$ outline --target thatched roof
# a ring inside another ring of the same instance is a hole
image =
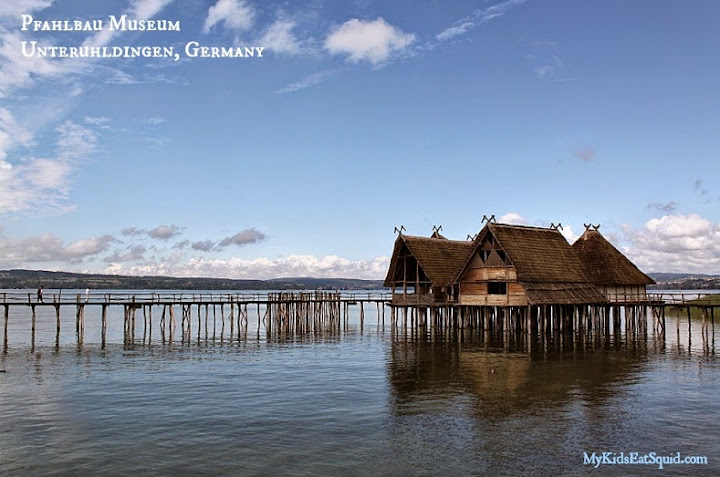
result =
[[[635,265],[600,234],[598,230],[587,229],[584,233],[572,246],[585,268],[586,274],[591,282],[598,285],[643,285],[656,283],[655,281],[638,269]]]
[[[457,281],[470,260],[488,234],[492,234],[516,271],[518,281],[522,283],[531,304],[567,304],[600,303],[607,301],[604,296],[589,280],[585,272],[585,267],[558,229],[492,223],[488,223],[475,239],[473,250],[466,261],[456,275]]]
[[[492,223],[488,223],[483,230],[479,233],[474,242],[474,252],[479,247],[485,237],[491,232],[516,269],[518,281],[530,282],[587,283],[588,279],[585,274],[583,265],[566,240],[557,229]]]
[[[587,283],[533,283],[523,282],[523,286],[530,304],[537,305],[564,304],[597,304],[607,302],[606,298],[594,285]]]
[[[446,286],[451,284],[458,270],[465,262],[473,247],[473,242],[449,240],[444,238],[432,238],[412,236],[401,234],[396,240],[392,258],[384,286],[391,286],[393,281],[397,281],[396,275],[400,270],[400,256],[404,247],[418,262],[421,268],[435,286]]]

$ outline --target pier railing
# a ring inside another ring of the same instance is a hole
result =
[[[709,293],[706,291],[699,290],[695,291],[659,291],[646,294],[651,302],[661,302],[667,305],[702,305],[704,300],[708,300],[709,297],[716,296],[720,297],[720,294],[714,293]]]
[[[409,306],[416,305],[430,306],[438,303],[432,295],[404,295],[380,292],[330,291],[276,291],[247,293],[243,292],[228,293],[193,291],[174,292],[120,291],[107,292],[98,290],[86,293],[78,290],[44,290],[41,302],[36,291],[18,290],[0,291],[0,304],[25,304],[29,305],[76,304],[81,303],[101,305],[130,304],[150,305],[155,304],[214,304],[231,303],[264,304],[285,301],[332,301],[336,300],[344,302],[383,302]],[[629,303],[639,301],[672,305],[685,305],[702,304],[702,300],[715,294],[700,290],[696,291],[655,291],[639,296],[626,296],[624,302]]]
[[[9,291],[0,293],[0,304],[50,305],[57,304],[94,304],[98,305],[129,304],[147,305],[158,304],[220,304],[225,303],[262,304],[282,302],[303,301],[381,302],[390,302],[393,294],[378,292],[317,291],[302,291],[251,293],[184,292],[137,292],[133,291],[125,292],[109,292],[91,291],[87,293],[75,290],[59,292],[51,289],[42,293],[42,300],[36,292],[18,291]]]

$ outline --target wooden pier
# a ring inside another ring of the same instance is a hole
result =
[[[8,350],[8,329],[11,308],[26,308],[30,310],[31,344],[35,346],[38,308],[53,308],[56,346],[60,343],[61,322],[71,309],[79,345],[84,341],[86,308],[99,308],[101,343],[104,348],[107,340],[108,310],[112,307],[122,307],[124,343],[152,341],[153,334],[164,342],[239,339],[247,332],[251,319],[257,333],[294,335],[310,333],[338,332],[350,329],[351,306],[358,309],[360,331],[364,326],[366,312],[374,308],[378,325],[384,325],[387,308],[391,325],[414,329],[431,328],[461,330],[465,333],[485,332],[534,335],[557,333],[626,333],[644,331],[648,325],[664,335],[668,311],[677,318],[676,327],[687,317],[688,332],[693,325],[692,314],[700,317],[703,334],[714,325],[714,313],[720,302],[701,299],[706,295],[701,292],[667,293],[648,293],[641,302],[631,298],[626,302],[574,305],[483,306],[448,303],[440,305],[408,300],[399,302],[389,293],[325,292],[217,293],[93,292],[83,293],[72,292],[48,293],[41,301],[35,293],[10,291],[0,293],[0,305],[3,310],[3,350]]]
[[[33,293],[11,291],[0,294],[0,304],[3,309],[4,337],[4,351],[8,346],[8,327],[11,307],[28,307],[31,313],[31,343],[34,348],[38,308],[49,307],[54,309],[56,330],[55,343],[59,346],[62,310],[72,309],[79,345],[84,338],[86,308],[100,308],[102,347],[107,343],[108,308],[122,306],[125,343],[135,342],[138,325],[142,323],[142,339],[152,340],[154,324],[163,342],[173,342],[179,329],[181,342],[190,342],[195,336],[198,340],[239,336],[242,330],[247,330],[250,319],[257,320],[257,331],[264,327],[265,333],[305,333],[343,330],[349,326],[350,306],[359,307],[360,327],[364,326],[365,308],[374,306],[384,323],[385,309],[391,295],[382,293],[313,292],[241,293],[120,293],[116,292],[54,293],[41,297]]]

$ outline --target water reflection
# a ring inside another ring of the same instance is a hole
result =
[[[413,403],[418,400],[427,405],[429,395],[441,406],[442,399],[460,394],[473,397],[475,412],[485,415],[505,415],[540,407],[562,406],[579,395],[592,402],[612,396],[618,392],[618,384],[632,382],[648,361],[648,343],[655,341],[644,336],[621,339],[614,337],[591,337],[576,335],[522,336],[466,334],[462,337],[434,331],[407,336],[399,335],[390,346],[388,364],[389,380],[392,386],[394,405],[398,413],[413,412]]]
[[[704,342],[698,325],[675,334],[675,323],[669,321],[666,336],[649,327],[634,331],[531,335],[465,329],[393,327],[368,314],[364,329],[355,318],[343,331],[308,333],[268,332],[255,324],[214,338],[212,323],[200,339],[163,341],[156,325],[152,339],[124,342],[122,327],[108,327],[108,345],[103,344],[98,319],[89,315],[84,342],[78,347],[73,323],[63,329],[61,347],[55,347],[55,318],[38,320],[38,343],[33,353],[28,345],[14,344],[0,359],[0,396],[8,432],[0,433],[0,473],[11,475],[43,474],[88,468],[89,473],[176,474],[192,468],[195,475],[269,475],[281,469],[285,475],[560,475],[575,475],[591,470],[582,465],[582,451],[679,451],[717,458],[717,447],[711,437],[720,433],[720,426],[706,417],[720,414],[715,394],[720,384],[720,369],[714,355],[714,333]],[[19,325],[10,332],[14,343],[27,343],[20,331],[29,329]],[[658,469],[618,468],[617,473],[654,473]]]

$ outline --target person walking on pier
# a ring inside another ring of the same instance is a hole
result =
[[[37,301],[40,303],[44,303],[43,296],[43,286],[40,286],[37,291]]]

